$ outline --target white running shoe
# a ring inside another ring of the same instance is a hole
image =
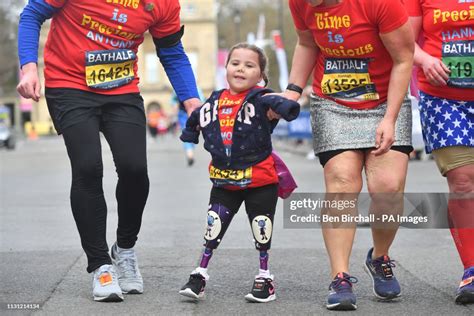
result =
[[[115,269],[112,265],[103,265],[94,271],[93,284],[93,297],[95,301],[108,302],[119,302],[123,301],[123,296],[122,291],[119,285],[118,280],[117,273]]]
[[[118,276],[118,281],[123,293],[128,294],[143,294],[143,279],[139,270],[137,261],[137,257],[134,248],[126,249],[119,249],[116,243],[111,247],[111,255],[112,261],[117,270]]]

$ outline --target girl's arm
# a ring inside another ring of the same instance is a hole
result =
[[[182,130],[182,134],[180,136],[180,140],[184,142],[195,143],[193,144],[198,144],[199,140],[200,129],[200,125],[199,120],[201,106],[193,111],[189,117],[186,122],[186,127]]]
[[[291,121],[297,118],[300,112],[300,106],[297,102],[275,94],[268,94],[261,97],[259,101],[261,105],[265,107],[272,111],[280,117],[287,121]]]

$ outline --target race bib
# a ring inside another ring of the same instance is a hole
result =
[[[220,169],[215,167],[211,165],[209,170],[210,176],[211,181],[217,186],[233,185],[235,186],[244,187],[248,186],[251,182],[252,176],[252,166],[244,170]]]
[[[321,83],[321,89],[323,94],[335,99],[340,99],[346,101],[354,101],[377,100],[379,99],[379,95],[376,90],[375,84],[371,80],[368,70],[370,60],[367,58],[326,58],[324,66],[324,74]]]
[[[86,52],[85,75],[87,85],[91,88],[108,90],[128,84],[135,78],[134,71],[134,64],[136,59],[136,55],[132,50],[124,49],[120,49],[116,50],[110,50],[90,51]]]
[[[442,61],[451,70],[450,77],[448,80],[448,85],[459,88],[474,88],[474,75],[473,71],[474,65],[474,41],[470,40],[466,40],[464,41],[443,42],[442,49]]]

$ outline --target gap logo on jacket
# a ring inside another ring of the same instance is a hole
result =
[[[256,87],[248,91],[238,112],[233,128],[231,149],[226,151],[218,118],[219,99],[224,90],[214,91],[202,106],[194,111],[189,118],[180,138],[184,142],[198,143],[200,131],[203,135],[205,149],[212,155],[212,164],[219,169],[236,169],[243,170],[260,162],[267,158],[272,153],[271,134],[278,121],[276,120],[268,121],[267,112],[271,109],[288,121],[294,120],[299,115],[300,107],[297,102],[275,95],[265,95],[274,91],[260,87]]]

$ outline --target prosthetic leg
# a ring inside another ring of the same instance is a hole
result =
[[[276,299],[275,289],[273,282],[274,277],[270,273],[268,266],[268,260],[269,258],[268,251],[271,245],[271,240],[273,229],[273,225],[274,213],[264,213],[248,212],[248,216],[254,238],[255,246],[260,253],[259,260],[260,258],[260,266],[259,273],[256,277],[251,292],[244,297],[249,301],[263,303],[272,301]]]
[[[207,272],[207,267],[213,253],[213,250],[217,248],[221,241],[234,216],[234,212],[233,212],[221,204],[211,204],[209,207],[207,217],[207,223],[204,235],[205,242],[204,243],[205,248],[202,255],[199,267],[192,271],[188,283],[183,286],[179,293],[190,298],[199,299],[204,297],[204,288],[207,280],[209,280],[209,276]]]

